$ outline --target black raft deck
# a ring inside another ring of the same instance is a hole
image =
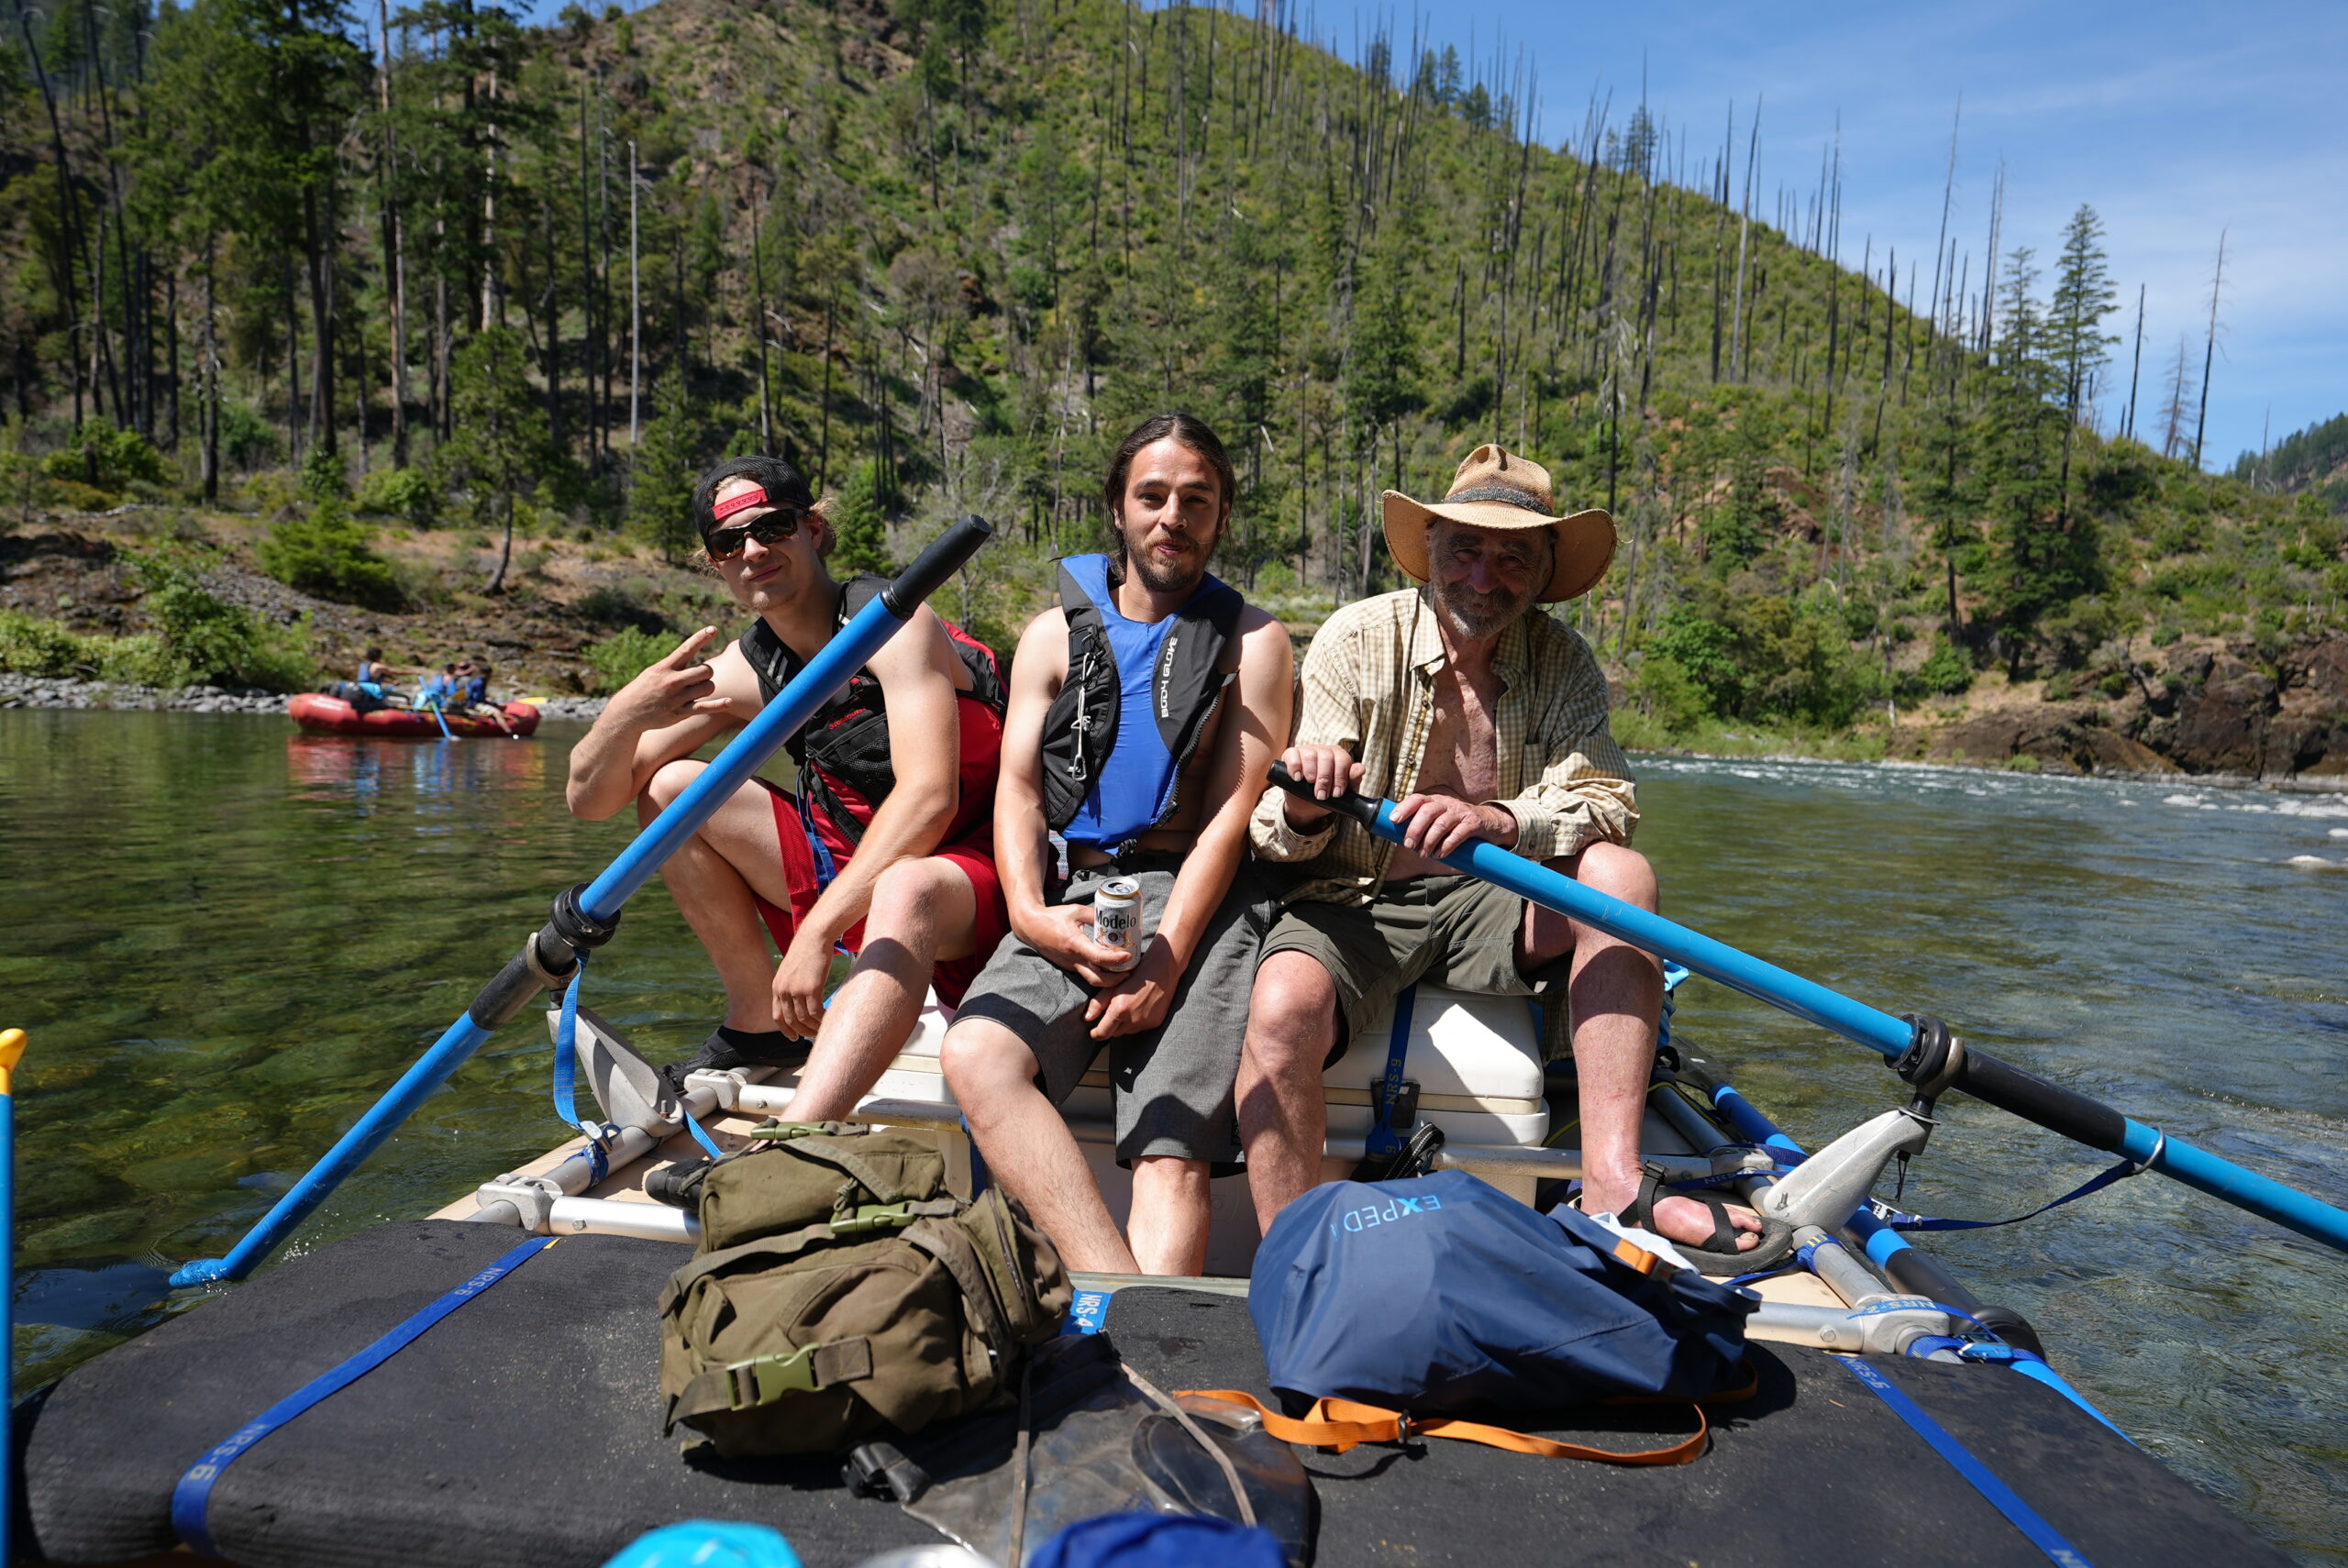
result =
[[[594,1567],[646,1529],[688,1517],[759,1520],[782,1529],[811,1568],[829,1568],[939,1538],[891,1503],[850,1495],[831,1460],[689,1463],[658,1431],[656,1297],[680,1255],[674,1243],[586,1234],[548,1248],[372,1372],[253,1445],[215,1486],[208,1519],[219,1552],[248,1568]],[[1685,1467],[1647,1468],[1545,1460],[1448,1441],[1304,1455],[1318,1497],[1317,1560],[1324,1564],[1550,1563],[2038,1565],[2049,1559],[1843,1364],[1817,1351],[1754,1344],[1759,1397],[1720,1410],[1711,1451]],[[80,1368],[17,1412],[21,1550],[58,1563],[132,1562],[174,1550],[169,1499],[183,1471],[254,1416],[357,1352],[515,1246],[510,1228],[429,1220],[391,1224],[304,1256]],[[1875,1364],[2094,1564],[2283,1563],[2287,1561],[2218,1506],[2049,1388],[2001,1368],[1878,1358]],[[1121,1356],[1161,1387],[1245,1387],[1270,1400],[1245,1300],[1224,1292],[1128,1286],[1112,1298],[1104,1328]],[[1518,1424],[1553,1437],[1636,1450],[1684,1433],[1684,1410],[1577,1411]]]

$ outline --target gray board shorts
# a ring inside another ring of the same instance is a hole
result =
[[[1466,875],[1436,875],[1387,880],[1369,902],[1357,906],[1308,900],[1291,903],[1279,914],[1260,947],[1263,960],[1283,952],[1303,952],[1328,972],[1337,995],[1339,1029],[1325,1063],[1332,1066],[1344,1055],[1353,1036],[1368,1026],[1406,987],[1423,982],[1472,994],[1528,997],[1545,1006],[1563,1006],[1572,955],[1567,954],[1526,974],[1516,967],[1516,950],[1526,902],[1512,892]]]
[[[1170,1156],[1212,1162],[1223,1175],[1240,1168],[1233,1092],[1242,1051],[1258,947],[1274,914],[1274,891],[1250,859],[1242,861],[1173,996],[1166,1021],[1154,1030],[1097,1042],[1084,1015],[1093,989],[1011,933],[1004,937],[957,1010],[956,1019],[984,1018],[1002,1025],[1027,1044],[1037,1061],[1039,1086],[1056,1106],[1071,1095],[1105,1044],[1113,1090],[1115,1152],[1121,1165],[1142,1157]],[[1143,941],[1154,936],[1174,886],[1180,856],[1132,854],[1116,865],[1077,870],[1054,900],[1055,904],[1089,903],[1102,882],[1129,876],[1141,885]]]

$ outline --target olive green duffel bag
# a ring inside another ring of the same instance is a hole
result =
[[[892,1429],[903,1433],[985,1405],[1014,1383],[1028,1348],[1058,1333],[1072,1295],[1058,1256],[1013,1200],[994,1188],[969,1203],[948,1190],[944,1160],[920,1135],[835,1123],[762,1128],[770,1143],[709,1166],[697,1177],[703,1253],[670,1277],[661,1297],[665,1430],[682,1423],[706,1436],[723,1456],[828,1452]]]

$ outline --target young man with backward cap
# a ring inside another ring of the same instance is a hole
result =
[[[801,773],[795,795],[755,778],[739,789],[661,868],[670,891],[714,963],[727,997],[725,1019],[692,1059],[666,1069],[676,1085],[693,1069],[804,1065],[791,1109],[794,1121],[846,1118],[909,1037],[929,988],[952,1006],[1007,929],[991,847],[991,787],[1001,748],[1002,693],[991,652],[923,607],[785,743]],[[692,502],[707,563],[755,620],[737,641],[703,658],[716,628],[702,627],[616,694],[571,755],[568,801],[574,816],[601,821],[634,801],[644,823],[666,808],[703,767],[691,754],[757,714],[885,584],[876,577],[836,582],[825,566],[833,527],[799,474],[781,458],[731,458],[702,478]],[[858,953],[857,964],[826,1007],[825,992],[836,945]],[[773,966],[765,943],[770,933],[783,955]]]
[[[1284,628],[1205,569],[1233,510],[1234,469],[1211,429],[1184,414],[1147,419],[1118,447],[1103,489],[1116,541],[1113,555],[1069,557],[1060,566],[1060,603],[1029,624],[1014,661],[995,828],[1013,933],[974,983],[945,1040],[942,1065],[993,1178],[1025,1205],[1072,1270],[1197,1274],[1206,1261],[1210,1176],[1238,1154],[1230,1101],[1258,942],[1272,910],[1268,889],[1246,863],[1247,818],[1290,719],[1294,661]],[[1129,1237],[1119,1233],[1077,1143],[1058,1110],[1105,1045],[1113,1088],[1115,1154],[1134,1176]],[[1095,940],[1093,900],[1119,878],[1139,885],[1138,958]],[[1054,877],[1049,832],[1066,842],[1071,876]]]
[[[1585,640],[1539,608],[1594,588],[1611,559],[1616,534],[1605,511],[1557,512],[1547,470],[1496,446],[1482,446],[1462,461],[1448,495],[1432,505],[1385,491],[1383,529],[1394,562],[1422,586],[1345,605],[1319,631],[1302,665],[1302,714],[1284,763],[1323,800],[1348,790],[1397,801],[1406,841],[1398,846],[1322,805],[1275,788],[1264,792],[1250,825],[1257,853],[1301,874],[1262,948],[1238,1088],[1238,1115],[1253,1196],[1264,1226],[1320,1176],[1325,1125],[1323,1071],[1404,988],[1421,979],[1469,992],[1533,995],[1569,1009],[1579,1088],[1585,1209],[1653,1230],[1706,1268],[1759,1266],[1785,1246],[1748,1211],[1663,1193],[1637,1146],[1663,990],[1656,959],[1608,935],[1446,867],[1438,858],[1478,838],[1502,846],[1647,911],[1657,908],[1656,876],[1629,843],[1638,817],[1628,762],[1608,730],[1606,683]]]

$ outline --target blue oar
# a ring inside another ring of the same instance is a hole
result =
[[[552,918],[476,997],[469,1009],[224,1258],[193,1261],[172,1274],[171,1284],[181,1286],[242,1278],[376,1149],[495,1029],[518,1015],[543,988],[561,987],[582,955],[610,940],[625,903],[778,748],[892,635],[919,605],[991,536],[989,523],[969,515],[948,529],[849,622],[593,883],[568,889],[556,899]]]
[[[436,694],[426,700],[427,703],[437,721],[445,741],[452,741],[454,737],[450,731],[442,710],[440,698]]]
[[[28,1041],[24,1030],[12,1028],[0,1032],[0,1412],[13,1409],[12,1362],[13,1332],[13,1074],[23,1055]],[[12,1562],[10,1528],[14,1513],[13,1479],[17,1469],[13,1463],[0,1466],[0,1563]]]
[[[1894,1017],[1670,921],[1594,889],[1495,845],[1477,841],[1443,858],[1444,863],[1681,965],[1705,977],[1873,1048],[1922,1095],[1936,1095],[1955,1088],[2088,1146],[2125,1155],[2142,1165],[2348,1253],[2348,1212],[2221,1158],[2068,1088],[2056,1086],[1954,1038],[1940,1020]],[[1405,828],[1392,818],[1393,803],[1350,793],[1317,803],[1346,815],[1378,836],[1400,843]],[[1311,801],[1312,788],[1275,763],[1270,782]]]

